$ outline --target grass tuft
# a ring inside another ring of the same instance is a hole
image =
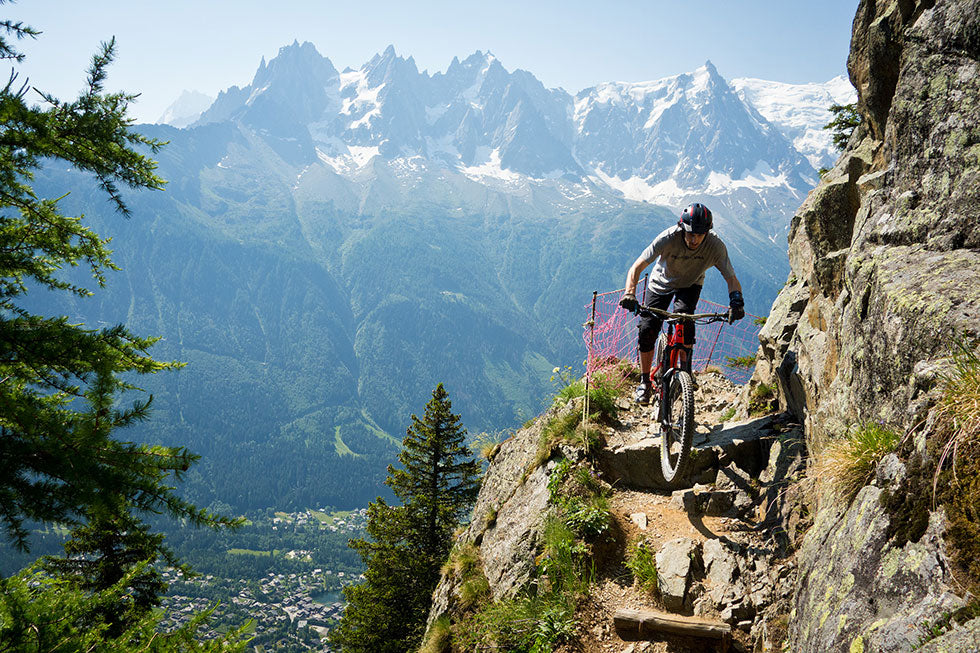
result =
[[[894,451],[900,443],[901,437],[898,432],[880,423],[867,422],[855,427],[842,439],[833,442],[817,455],[812,470],[813,477],[818,486],[829,489],[829,494],[840,498],[846,503],[850,502],[860,489],[870,481],[874,475],[877,465],[884,456]]]
[[[636,582],[643,590],[653,593],[658,591],[655,553],[651,550],[650,545],[646,540],[640,539],[631,543],[628,549],[625,563],[632,573]]]
[[[448,616],[444,616],[434,621],[426,634],[425,639],[418,653],[448,653],[451,649],[451,645],[452,637],[450,620]]]
[[[967,574],[973,590],[980,594],[980,357],[977,352],[961,341],[958,345],[959,351],[953,356],[953,369],[942,378],[942,393],[937,408],[937,431],[946,438],[933,481],[933,497],[945,505],[949,522],[948,536],[954,550],[954,560]]]
[[[774,402],[776,397],[774,385],[760,383],[751,391],[748,409],[748,414],[753,417],[764,415],[770,412],[774,409]]]

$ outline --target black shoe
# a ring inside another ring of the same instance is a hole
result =
[[[635,394],[635,400],[637,404],[645,405],[649,404],[652,393],[652,388],[649,381],[641,381],[639,385],[637,386]]]

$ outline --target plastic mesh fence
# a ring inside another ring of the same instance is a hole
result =
[[[638,364],[637,337],[638,317],[618,306],[623,289],[596,294],[594,318],[592,314],[593,301],[586,304],[587,316],[583,335],[588,351],[586,364],[589,377],[618,365],[624,360]],[[758,348],[762,321],[758,317],[747,313],[745,318],[732,324],[721,322],[697,326],[692,366],[695,371],[701,371],[711,364],[721,369],[727,378],[738,384],[746,384],[754,369],[754,356]],[[697,313],[725,312],[729,307],[701,298],[696,309]]]

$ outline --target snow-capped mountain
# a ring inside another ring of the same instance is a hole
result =
[[[198,91],[184,90],[178,98],[165,110],[156,123],[169,125],[180,128],[185,127],[195,122],[205,110],[209,108],[214,101],[214,98]]]
[[[743,100],[779,129],[808,160],[815,169],[832,166],[838,154],[832,143],[831,133],[823,128],[833,117],[828,108],[833,104],[847,104],[856,101],[856,92],[845,76],[838,76],[825,83],[788,84],[749,78],[737,78],[732,80],[732,86]]]
[[[299,157],[315,158],[341,176],[353,177],[373,160],[455,173],[500,188],[512,187],[517,192],[558,182],[577,185],[576,195],[603,194],[676,207],[695,198],[715,204],[722,215],[769,239],[782,238],[788,218],[816,180],[814,164],[831,157],[820,129],[826,121],[826,106],[843,97],[840,79],[824,85],[797,86],[741,80],[737,94],[710,62],[693,72],[646,83],[605,83],[573,96],[560,89],[546,89],[532,74],[521,70],[510,72],[490,53],[477,52],[461,62],[455,58],[445,73],[420,72],[412,58],[401,58],[391,46],[359,69],[340,72],[309,43],[293,43],[268,64],[263,60],[250,86],[225,90],[197,124],[236,119],[292,141]]]
[[[492,209],[542,220],[614,210],[642,210],[647,203],[667,206],[674,214],[691,201],[704,201],[714,210],[716,229],[742,261],[771,261],[759,271],[767,294],[780,286],[788,270],[784,246],[790,218],[818,178],[814,165],[832,156],[823,139],[827,105],[846,99],[841,79],[822,85],[791,86],[742,79],[736,91],[710,62],[692,72],[644,83],[603,83],[573,96],[561,89],[548,89],[527,70],[508,71],[492,53],[479,51],[462,60],[454,58],[446,71],[430,74],[389,47],[358,69],[338,70],[310,44],[293,42],[268,63],[263,59],[250,85],[224,91],[194,125],[231,122],[256,135],[297,172],[292,191],[357,213],[405,203],[448,207],[463,214],[481,215]],[[231,170],[236,162],[225,158],[218,166]]]
[[[729,215],[741,214],[750,223],[771,238],[787,226],[785,211],[795,209],[815,180],[813,169],[773,125],[744,103],[734,92],[709,61],[693,72],[643,84],[608,83],[580,92],[575,101],[576,152],[579,160],[602,181],[621,191],[627,198],[668,205],[680,205],[696,199],[723,206]],[[779,207],[777,218],[771,210],[757,211],[763,207]]]

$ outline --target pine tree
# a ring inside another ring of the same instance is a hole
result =
[[[46,556],[39,561],[39,567],[52,576],[59,578],[72,588],[93,594],[108,591],[120,584],[127,590],[119,602],[94,603],[84,621],[90,624],[105,624],[107,636],[118,637],[141,621],[155,607],[159,606],[168,586],[154,563],[161,562],[189,574],[190,570],[178,561],[172,551],[163,545],[164,535],[150,532],[149,527],[131,514],[128,506],[123,501],[117,501],[112,505],[92,509],[85,524],[73,530],[70,538],[64,545],[65,557]]]
[[[854,130],[860,125],[861,119],[860,113],[858,112],[856,103],[842,105],[834,103],[829,109],[833,115],[832,120],[822,128],[831,130],[833,144],[837,149],[842,151],[846,146]]]
[[[0,578],[0,650],[126,650],[137,646],[145,650],[206,649],[193,641],[200,620],[172,635],[159,636],[151,609],[163,588],[152,562],[168,555],[159,536],[152,535],[137,517],[141,513],[168,513],[197,525],[220,527],[239,523],[198,508],[177,495],[172,486],[197,458],[183,447],[138,445],[118,439],[115,432],[147,418],[152,398],[138,399],[127,407],[119,407],[120,394],[136,391],[134,376],[180,367],[180,363],[155,361],[147,352],[157,339],[139,337],[120,325],[95,330],[62,318],[35,314],[26,308],[24,299],[31,288],[88,297],[92,293],[65,273],[74,266],[86,266],[98,288],[105,285],[107,272],[115,269],[106,240],[83,225],[83,215],[66,215],[60,208],[61,197],[41,197],[30,184],[43,166],[62,164],[90,177],[124,218],[130,215],[119,186],[159,191],[164,185],[150,156],[165,144],[135,132],[126,111],[136,95],[104,92],[107,69],[114,57],[114,40],[108,41],[93,58],[82,94],[67,103],[20,81],[14,71],[0,90],[0,519],[5,537],[23,550],[29,549],[27,521],[76,526],[74,543],[80,557],[37,564],[12,578]],[[12,41],[39,35],[31,26],[0,20],[0,59],[23,60]],[[216,641],[215,651],[228,642]]]
[[[369,505],[367,530],[370,540],[351,540],[350,545],[360,554],[366,565],[365,582],[344,589],[348,604],[341,625],[331,633],[331,642],[346,652],[369,652],[393,653],[414,650],[421,641],[433,591],[438,581],[440,569],[451,548],[453,531],[472,506],[479,488],[479,464],[464,443],[466,433],[458,415],[452,413],[452,406],[443,385],[439,383],[426,406],[423,418],[412,415],[399,459],[402,467],[389,466],[386,482],[401,502],[401,506],[390,506],[381,498]]]
[[[31,287],[87,297],[91,291],[66,279],[64,269],[85,264],[99,287],[104,286],[106,271],[115,269],[105,240],[83,225],[83,216],[64,215],[59,208],[60,198],[40,198],[29,184],[37,170],[58,160],[90,175],[122,216],[130,215],[117,184],[139,189],[161,189],[165,182],[155,174],[156,163],[137,148],[157,152],[163,143],[134,132],[126,111],[135,95],[103,92],[107,66],[113,61],[114,41],[103,44],[88,71],[86,88],[76,101],[64,102],[18,82],[14,73],[0,92],[0,517],[9,539],[22,548],[27,546],[24,520],[79,524],[90,507],[100,505],[108,497],[124,496],[136,511],[168,512],[201,525],[227,523],[179,498],[164,481],[178,480],[197,458],[182,447],[143,446],[117,440],[112,432],[147,418],[152,399],[136,400],[129,408],[116,408],[117,396],[136,389],[126,378],[179,367],[180,363],[155,361],[147,351],[157,339],[139,337],[120,325],[95,330],[70,322],[68,318],[36,315],[24,308],[23,299]],[[36,36],[31,27],[0,21],[0,57],[21,59],[8,40]],[[28,94],[43,101],[41,106],[28,103]]]

